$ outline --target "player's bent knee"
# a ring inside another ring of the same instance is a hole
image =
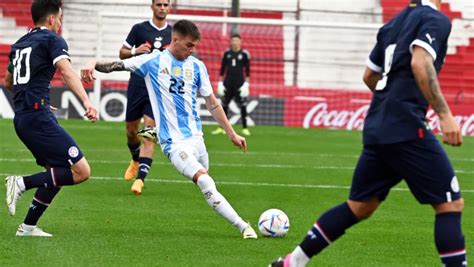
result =
[[[136,128],[130,128],[128,126],[126,130],[127,138],[132,139],[136,137],[138,138],[137,135],[138,129]]]
[[[361,202],[363,201],[356,201],[348,200],[348,204],[350,208],[354,214],[358,219],[363,220],[368,218],[371,217],[380,204],[380,201],[376,198],[370,199],[372,200]]]
[[[199,170],[194,174],[192,178],[194,182],[194,183],[198,183],[199,179],[202,175],[207,175],[208,173],[206,169],[201,169]]]
[[[436,213],[453,212],[462,212],[464,208],[464,202],[463,198],[462,198],[455,200],[455,201],[438,204],[433,205],[434,210],[435,208]]]
[[[73,174],[74,183],[77,184],[85,181],[89,178],[91,174],[91,170],[89,165],[86,159],[82,158],[81,160],[76,163],[72,166],[71,165],[71,170]]]

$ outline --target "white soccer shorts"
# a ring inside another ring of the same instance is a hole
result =
[[[177,170],[182,174],[192,180],[194,175],[201,169],[208,170],[209,166],[209,158],[204,141],[203,137],[192,137],[187,139],[173,143],[170,148],[170,160]]]

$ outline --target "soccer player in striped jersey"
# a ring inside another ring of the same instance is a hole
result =
[[[200,32],[195,24],[187,20],[180,20],[174,24],[171,43],[169,48],[162,52],[157,52],[114,62],[100,62],[92,61],[80,72],[84,81],[88,82],[94,79],[93,71],[108,72],[125,70],[132,71],[144,78],[152,106],[159,142],[164,153],[179,172],[193,181],[201,190],[207,202],[216,212],[241,231],[243,238],[258,238],[251,225],[243,220],[224,197],[217,189],[213,179],[208,172],[209,164],[208,155],[204,142],[201,121],[197,111],[198,106],[197,93],[204,97],[207,108],[219,124],[225,131],[231,142],[246,152],[247,146],[245,138],[237,134],[229,122],[222,108],[214,95],[205,64],[191,55],[200,39]]]
[[[462,140],[459,126],[455,120],[441,92],[437,77],[446,56],[448,39],[451,29],[450,19],[438,11],[441,5],[441,0],[412,0],[410,5],[380,29],[377,36],[377,42],[369,57],[363,79],[367,86],[373,93],[371,104],[365,121],[363,136],[364,146],[353,176],[349,199],[327,211],[316,221],[302,242],[289,255],[274,262],[270,266],[305,266],[312,256],[317,255],[343,235],[347,229],[372,215],[388,195],[392,187],[404,180],[419,203],[429,205],[435,210],[434,231],[434,241],[443,266],[448,267],[460,267],[467,266],[465,242],[461,226],[461,216],[464,204],[456,174],[445,152],[428,126],[425,118],[429,103],[439,117],[444,143],[454,146],[461,146]],[[404,221],[410,222],[412,218],[406,217]]]

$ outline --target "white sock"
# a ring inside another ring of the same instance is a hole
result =
[[[290,263],[290,267],[301,267],[306,266],[310,259],[304,252],[301,248],[300,246],[297,246],[291,254]]]
[[[25,192],[25,184],[23,178],[23,177],[21,178],[16,180],[17,184],[21,191],[21,192]]]
[[[21,226],[24,230],[28,230],[29,231],[33,230],[36,226],[37,225],[28,225],[24,223],[22,223]]]
[[[206,175],[201,175],[198,179],[197,184],[204,196],[209,206],[213,208],[217,213],[223,217],[242,232],[247,226],[247,224],[236,212],[222,194],[217,191],[214,181],[209,175],[205,174]]]

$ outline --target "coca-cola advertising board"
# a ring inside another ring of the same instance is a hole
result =
[[[370,104],[371,94],[367,93],[336,91],[329,93],[326,91],[321,91],[321,97],[296,97],[285,102],[285,126],[311,128],[324,128],[354,130],[362,130],[366,114]],[[474,136],[474,106],[467,104],[456,104],[450,103],[450,107],[455,119],[460,125],[462,135],[467,136]],[[440,133],[440,127],[439,119],[435,112],[430,109],[427,114],[427,119],[431,127],[435,133]]]

